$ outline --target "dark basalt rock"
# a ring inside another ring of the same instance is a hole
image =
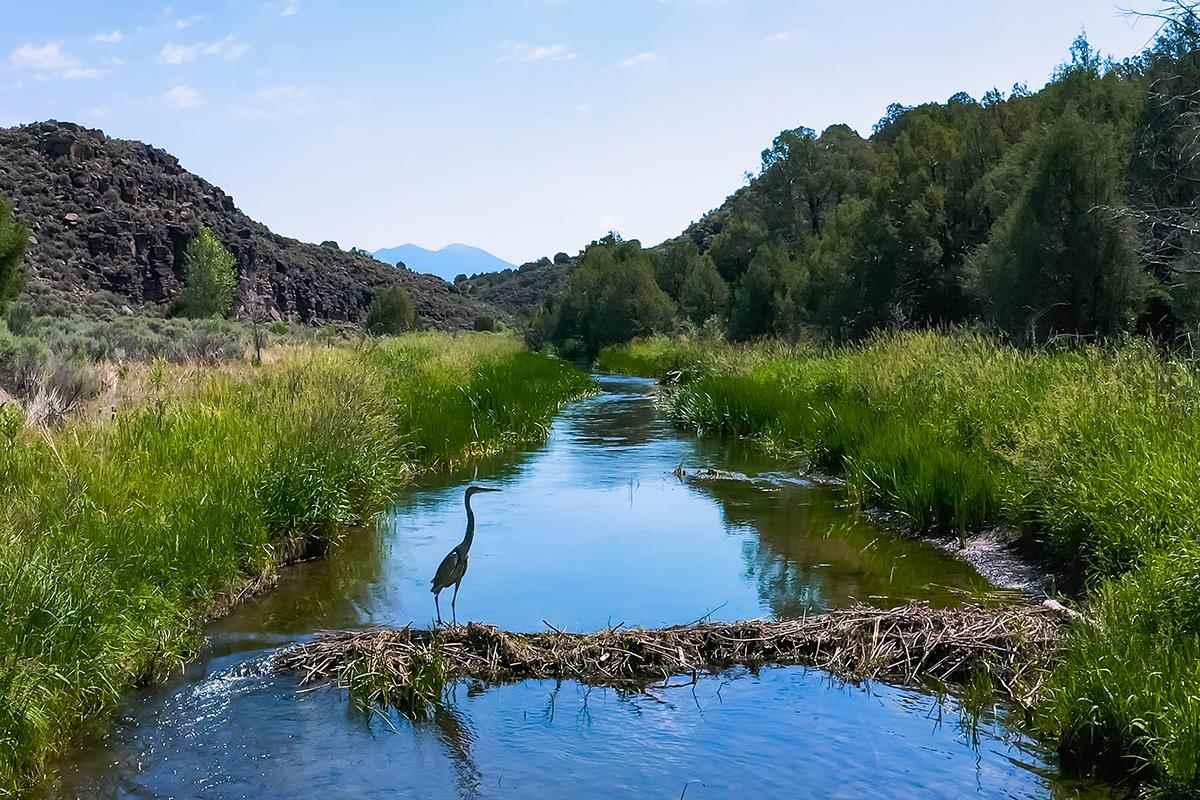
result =
[[[478,316],[508,316],[475,298],[460,293],[438,278],[396,269],[360,253],[346,253],[335,247],[304,243],[278,235],[239,211],[232,196],[183,168],[175,156],[140,142],[108,138],[103,132],[68,123],[53,121],[0,130],[0,193],[13,204],[17,216],[33,233],[27,263],[30,274],[25,295],[39,313],[103,313],[129,305],[150,313],[164,313],[182,288],[185,248],[201,225],[208,226],[236,258],[240,290],[239,314],[256,304],[271,318],[310,323],[362,321],[376,289],[400,283],[408,289],[424,324],[439,329],[470,329]]]

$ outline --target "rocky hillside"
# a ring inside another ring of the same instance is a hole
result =
[[[549,298],[562,290],[577,260],[573,259],[552,263],[548,259],[524,264],[517,268],[476,275],[465,281],[457,284],[458,288],[473,299],[489,304],[514,317],[529,317]]]
[[[400,283],[411,292],[419,314],[428,326],[445,329],[470,328],[478,316],[497,316],[497,311],[436,278],[390,267],[364,254],[343,252],[335,246],[307,244],[275,234],[238,210],[232,196],[183,168],[176,157],[143,143],[110,138],[100,131],[54,121],[0,130],[0,193],[13,203],[18,218],[34,232],[27,260],[30,275],[25,295],[40,313],[98,313],[125,305],[150,313],[164,313],[180,289],[184,273],[183,252],[200,224],[207,225],[236,257],[240,280],[240,314],[257,303],[272,317],[310,323],[362,320],[377,288]]]

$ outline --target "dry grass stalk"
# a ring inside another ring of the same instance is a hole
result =
[[[1059,646],[1061,616],[1048,609],[1034,606],[933,608],[921,602],[890,609],[861,606],[792,620],[703,623],[659,629],[614,628],[586,635],[552,631],[541,633],[512,633],[476,623],[430,631],[411,628],[332,632],[283,651],[276,660],[277,670],[299,673],[304,686],[333,681],[368,702],[401,706],[403,710],[421,712],[421,708],[405,708],[396,700],[435,700],[441,686],[416,685],[437,674],[443,679],[470,677],[496,682],[535,678],[561,678],[602,685],[642,685],[680,675],[698,676],[735,666],[804,665],[816,667],[850,680],[876,679],[915,685],[964,682],[981,669],[1015,702],[1026,707],[1035,701]]]

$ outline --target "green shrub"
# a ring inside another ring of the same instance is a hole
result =
[[[415,308],[407,290],[400,286],[391,286],[378,291],[370,304],[366,321],[366,328],[369,333],[376,336],[395,335],[414,329],[416,321]]]
[[[25,278],[23,262],[29,239],[29,231],[14,219],[11,206],[4,199],[0,197],[0,311],[5,304],[17,296],[23,287]]]
[[[8,306],[5,317],[8,329],[13,335],[24,336],[29,334],[33,321],[33,312],[31,306],[26,303],[13,303]]]
[[[50,358],[50,353],[46,345],[37,339],[30,337],[18,337],[10,335],[5,328],[0,328],[0,387],[17,396],[28,396],[34,392]]]
[[[208,228],[202,227],[188,244],[185,256],[187,272],[185,286],[178,300],[179,314],[194,318],[224,317],[232,310],[237,291],[236,263],[234,257],[220,242]]]

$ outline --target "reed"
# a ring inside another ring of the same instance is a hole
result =
[[[1166,792],[1200,792],[1200,605],[1195,600],[1200,574],[1195,555],[1200,537],[1200,375],[1192,362],[1164,356],[1145,340],[1054,350],[1020,350],[981,334],[922,332],[883,335],[851,348],[787,348],[777,344],[700,348],[695,341],[646,340],[602,353],[600,365],[676,381],[664,399],[677,424],[704,433],[751,437],[845,476],[853,496],[904,514],[915,527],[949,534],[1000,521],[1031,532],[1062,565],[1087,579],[1090,624],[1074,626],[1037,723],[1060,741],[1064,755],[1079,764],[1097,765],[1114,760]]]
[[[144,396],[106,421],[88,420],[54,431],[22,429],[17,416],[0,413],[0,620],[0,795],[18,793],[84,723],[105,719],[125,689],[179,667],[196,648],[205,616],[240,587],[271,575],[297,538],[322,547],[335,542],[343,527],[364,523],[384,507],[395,490],[419,471],[440,468],[544,436],[548,422],[563,403],[592,390],[589,378],[563,362],[524,352],[514,339],[489,335],[455,336],[422,334],[354,347],[296,347],[277,353],[260,369],[190,370],[153,366],[144,380]]]

